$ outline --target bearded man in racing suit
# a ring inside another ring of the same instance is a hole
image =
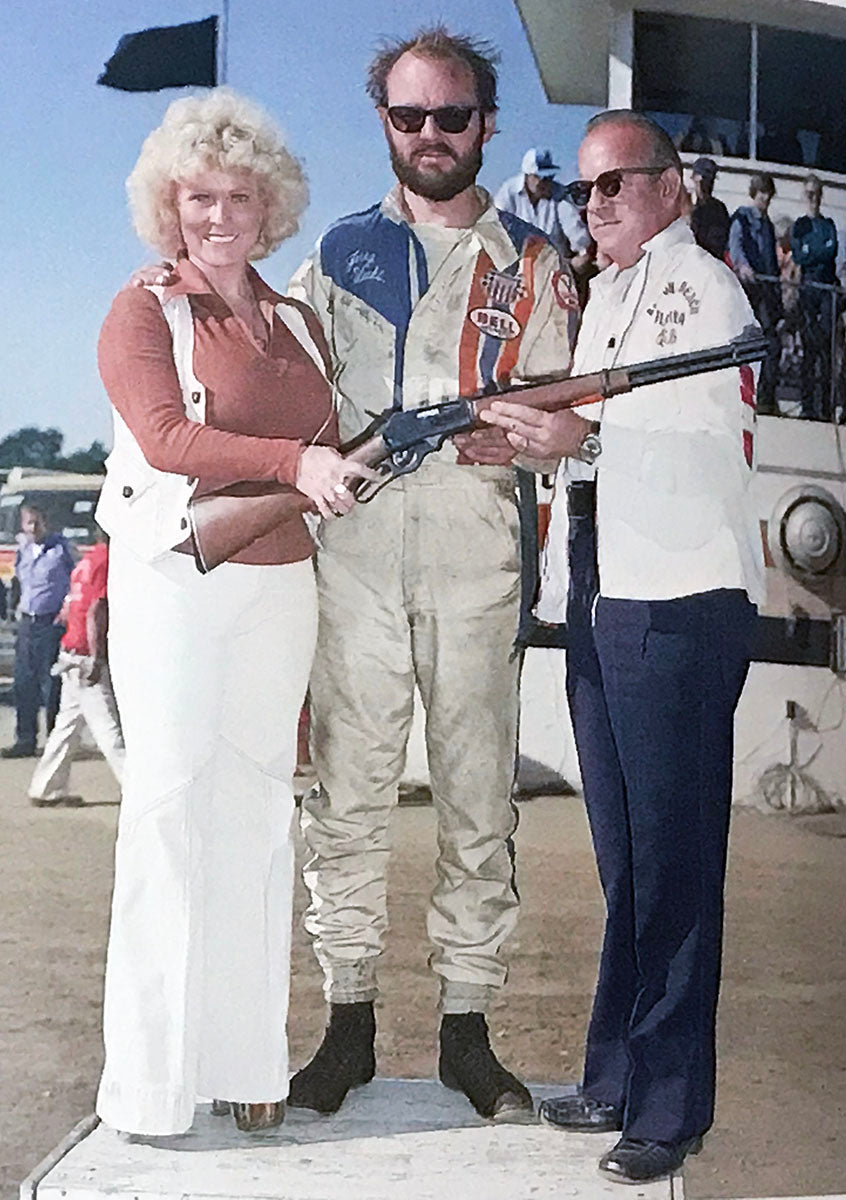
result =
[[[438,825],[436,880],[428,915],[432,969],[440,979],[440,1079],[465,1093],[479,1113],[494,1120],[531,1117],[528,1089],[499,1063],[489,1045],[485,1011],[507,976],[501,949],[518,916],[511,837],[516,824],[511,798],[517,738],[518,662],[513,650],[519,615],[520,553],[512,449],[499,430],[459,436],[412,474],[388,485],[373,505],[358,505],[342,523],[324,523],[318,556],[320,627],[311,685],[312,754],[321,787],[304,801],[302,823],[309,855],[304,874],[313,899],[305,920],[324,974],[330,1021],[317,1055],[291,1080],[290,1105],[335,1112],[350,1089],[374,1075],[376,969],[387,925],[386,875],[390,821],[405,760],[415,685],[422,696],[432,794]],[[316,311],[332,352],[341,439],[358,435],[380,409],[416,407],[496,388],[512,380],[568,369],[577,313],[575,289],[548,240],[535,228],[494,208],[488,194],[475,185],[483,145],[495,132],[496,72],[486,48],[436,27],[381,52],[370,68],[369,89],[383,123],[398,184],[380,204],[335,223],[292,280],[291,291]]]

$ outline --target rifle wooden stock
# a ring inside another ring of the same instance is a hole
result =
[[[554,412],[585,405],[610,396],[630,391],[632,386],[627,368],[615,368],[585,375],[560,378],[553,377],[542,381],[514,385],[496,393],[477,398],[474,403],[477,414],[490,406],[496,399],[506,399],[546,412]]]
[[[380,433],[391,422],[391,414],[383,420],[377,418],[371,428],[341,450],[344,457],[374,467],[397,452],[419,443],[425,435],[429,412],[440,420],[435,427],[440,440],[430,447],[435,449],[446,436],[472,429],[478,425],[478,414],[496,399],[506,397],[548,413],[571,408],[632,390],[641,386],[761,360],[767,354],[767,343],[755,326],[729,344],[576,377],[548,376],[523,384],[513,385],[490,395],[461,399],[415,413],[405,442]],[[189,512],[196,565],[205,574],[295,514],[314,510],[314,505],[304,495],[288,485],[241,483],[191,501]]]
[[[235,484],[215,492],[192,499],[189,505],[189,517],[195,562],[200,573],[207,573],[283,522],[298,514],[316,511],[313,501],[290,485],[254,482]],[[377,435],[347,452],[343,457],[373,466],[386,456],[384,444]]]
[[[192,542],[196,566],[201,573],[207,573],[295,514],[315,511],[315,506],[306,496],[289,485],[266,483],[239,483],[191,500],[189,511]],[[606,372],[527,385],[477,399],[473,406],[477,414],[499,395],[518,393],[519,401],[549,412],[594,400]],[[356,441],[351,448],[341,450],[343,457],[375,467],[391,453],[378,432],[362,441]],[[609,374],[624,376],[623,370]]]

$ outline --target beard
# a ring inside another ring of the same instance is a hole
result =
[[[425,148],[447,154],[454,159],[454,165],[447,170],[421,168],[415,164],[421,153],[420,147],[408,158],[401,157],[393,140],[389,138],[389,144],[392,168],[399,182],[413,193],[428,200],[441,201],[451,200],[474,183],[482,164],[482,151],[483,139],[481,130],[477,142],[466,154],[458,157],[446,143],[431,143]]]

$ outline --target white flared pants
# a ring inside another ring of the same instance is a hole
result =
[[[150,1135],[180,1133],[191,1125],[197,1095],[255,1103],[281,1100],[288,1092],[286,1024],[289,984],[293,854],[291,835],[297,720],[306,689],[316,634],[315,584],[311,561],[270,567],[225,563],[205,577],[198,574],[191,557],[172,552],[149,565],[114,540],[111,547],[109,581],[111,669],[126,742],[126,760],[117,843],[111,930],[107,956],[104,1013],[105,1065],[97,1100],[97,1114],[115,1129]]]

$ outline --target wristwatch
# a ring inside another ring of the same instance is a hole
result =
[[[599,433],[600,425],[596,420],[589,422],[589,428],[580,445],[578,453],[579,460],[589,465],[594,464],[603,450]]]

